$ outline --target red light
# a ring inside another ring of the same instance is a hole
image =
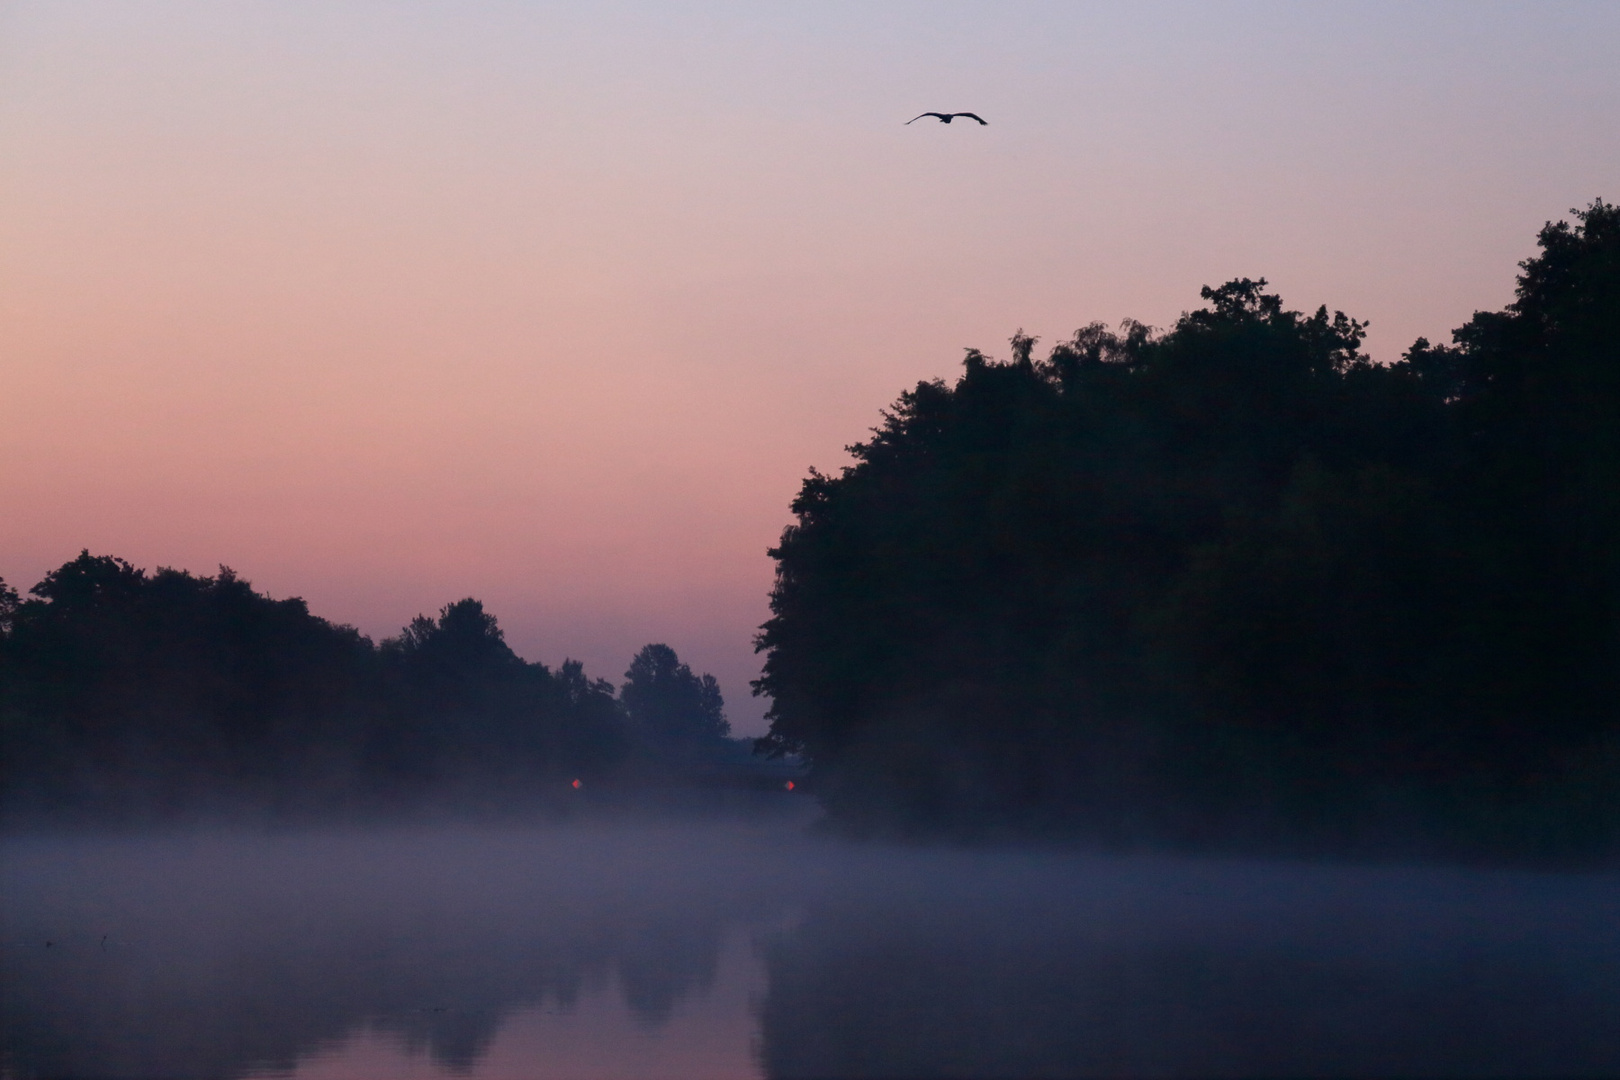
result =
[[[571,786],[576,790],[582,787],[581,782],[578,778],[572,781]]]
[[[794,782],[790,780],[786,782],[785,786],[786,790],[790,791],[794,790],[795,786]]]

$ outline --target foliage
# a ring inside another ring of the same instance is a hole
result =
[[[917,828],[1060,824],[1110,835],[1355,835],[1407,813],[1460,843],[1496,843],[1506,816],[1571,798],[1589,809],[1522,842],[1588,844],[1614,826],[1614,778],[1583,767],[1620,735],[1620,325],[1620,211],[1602,201],[1545,230],[1507,311],[1478,314],[1442,348],[1420,340],[1399,364],[1375,365],[1360,351],[1366,325],[1341,314],[1290,312],[1260,279],[1203,289],[1204,305],[1161,334],[1129,322],[1117,333],[1093,324],[1036,361],[1033,340],[1019,332],[1005,364],[970,350],[957,383],[926,382],[903,394],[837,477],[812,471],[791,507],[797,519],[782,534],[758,691],[773,699],[764,752],[805,754],[831,812],[849,823]]]
[[[580,662],[569,660],[556,671],[516,656],[493,617],[473,598],[446,605],[436,617],[420,616],[378,647],[354,629],[314,617],[301,599],[273,600],[226,568],[210,578],[164,568],[150,574],[121,559],[84,553],[45,576],[26,601],[0,581],[0,794],[9,812],[159,814],[220,803],[301,810],[487,800],[577,778],[609,777],[626,759],[639,735],[608,681],[588,678]],[[697,677],[662,645],[648,647],[637,660],[663,660],[650,694],[637,696],[636,720],[678,737],[721,738],[725,733],[719,688],[712,676]],[[660,745],[639,755],[658,767]]]
[[[687,664],[681,663],[675,651],[666,644],[648,644],[636,655],[626,673],[620,699],[632,723],[651,745],[664,751],[679,753],[717,743],[729,736],[730,726],[724,715],[724,704],[718,683],[711,674],[696,675]]]

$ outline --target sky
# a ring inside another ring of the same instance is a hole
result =
[[[768,614],[772,546],[807,469],[835,470],[898,394],[921,379],[954,378],[966,346],[1003,356],[1016,329],[1055,344],[1091,321],[1171,324],[1206,284],[1264,275],[1291,307],[1340,309],[1371,322],[1368,351],[1391,362],[1419,335],[1442,341],[1475,310],[1503,307],[1540,224],[1620,189],[1620,4],[675,4],[369,0],[0,0],[0,577],[23,591],[80,550],[209,574],[224,563],[273,596],[303,596],[315,612],[380,638],[464,595],[483,599],[520,655],[618,681],[637,647],[660,640],[721,681],[737,733],[764,732],[752,635]],[[990,125],[903,122],[934,109],[978,111]]]

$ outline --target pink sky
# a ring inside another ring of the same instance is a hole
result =
[[[0,576],[23,589],[81,549],[207,573],[226,562],[271,595],[303,595],[319,613],[380,636],[465,594],[483,598],[522,655],[554,664],[571,655],[616,681],[639,645],[662,640],[721,681],[740,732],[762,731],[750,635],[767,614],[771,545],[806,467],[835,468],[897,393],[918,379],[954,375],[964,345],[1001,353],[1015,328],[1055,341],[1092,320],[1170,323],[1206,283],[1264,274],[1294,307],[1325,303],[1371,321],[1373,355],[1392,360],[1419,334],[1442,339],[1475,309],[1501,307],[1541,222],[1598,196],[1620,199],[1620,5],[818,5],[811,14],[736,5],[18,0],[0,7]],[[991,126],[901,122],[936,108],[978,110]]]

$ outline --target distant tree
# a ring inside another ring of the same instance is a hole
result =
[[[52,612],[61,618],[98,606],[105,607],[133,601],[140,593],[146,581],[146,573],[124,560],[109,556],[91,556],[86,548],[77,558],[50,572],[29,592],[53,604]]]
[[[664,644],[649,644],[638,652],[626,673],[620,699],[632,723],[656,748],[664,750],[689,750],[717,742],[729,736],[730,726],[724,715],[724,703],[718,683],[711,674],[696,675],[687,664],[682,663],[673,649]]]
[[[556,765],[589,775],[602,775],[621,765],[631,749],[631,740],[624,708],[616,697],[612,683],[605,679],[587,677],[581,661],[566,659],[552,677],[554,691],[561,699],[560,711],[563,717],[556,755]]]
[[[399,722],[385,734],[385,755],[394,771],[407,776],[464,778],[553,774],[568,770],[597,772],[615,762],[625,751],[622,717],[608,682],[586,678],[581,665],[570,660],[555,676],[542,664],[524,662],[507,644],[496,619],[475,599],[467,598],[445,606],[436,619],[418,615],[397,637],[384,642],[380,652],[395,677],[393,710]]]
[[[0,577],[0,636],[9,635],[12,628],[13,621],[21,601],[18,593]]]
[[[355,631],[311,616],[301,599],[275,600],[260,595],[226,567],[211,578],[163,568],[150,575],[120,559],[83,553],[36,584],[33,598],[17,606],[2,647],[8,676],[4,788],[8,794],[25,786],[60,800],[181,805],[205,792],[274,791],[362,729],[371,713],[371,645]]]
[[[419,617],[379,649],[354,629],[317,618],[300,598],[272,600],[226,567],[210,578],[162,567],[150,574],[120,559],[85,553],[46,575],[26,601],[0,583],[0,805],[50,811],[169,812],[217,798],[265,806],[372,799],[477,798],[496,792],[520,795],[544,776],[600,774],[628,752],[624,718],[608,682],[588,679],[579,664],[569,661],[557,675],[512,653],[495,619],[473,598],[446,605],[437,618]]]
[[[419,615],[397,637],[383,642],[383,654],[394,661],[419,691],[436,694],[463,695],[480,683],[494,683],[517,675],[526,665],[507,644],[495,617],[485,612],[480,601],[468,598],[443,606],[437,619]]]
[[[10,757],[20,755],[37,762],[42,756],[36,747],[29,745],[32,726],[22,713],[22,682],[25,673],[20,669],[10,645],[15,619],[21,604],[19,594],[0,577],[0,753]],[[15,763],[0,762],[0,794],[4,793],[16,770]]]

